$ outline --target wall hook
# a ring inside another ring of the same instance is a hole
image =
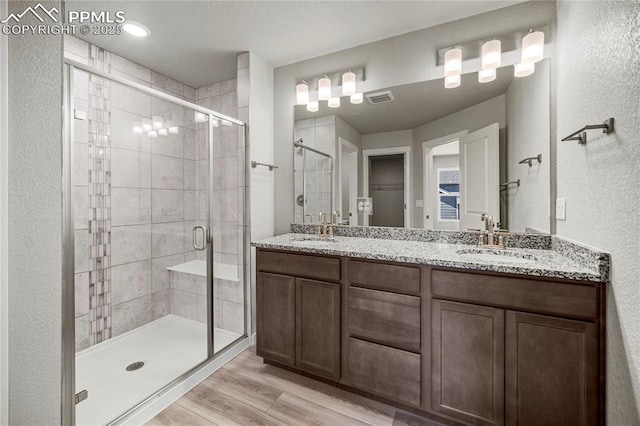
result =
[[[520,161],[519,160],[519,164],[523,164],[528,163],[529,167],[531,167],[533,163],[533,161],[538,161],[536,162],[541,163],[542,159],[542,154],[538,154],[537,156],[529,157],[526,158]]]

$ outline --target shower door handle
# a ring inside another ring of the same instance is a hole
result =
[[[209,233],[208,229],[203,226],[198,225],[193,228],[192,237],[193,235],[193,246],[195,250],[203,251],[207,249],[209,237]],[[202,245],[198,245],[198,230],[202,230]]]

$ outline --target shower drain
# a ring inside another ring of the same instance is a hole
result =
[[[135,371],[143,367],[144,366],[144,362],[140,361],[139,362],[135,362],[131,364],[126,367],[126,371]]]

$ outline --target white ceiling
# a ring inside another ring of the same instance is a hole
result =
[[[326,102],[320,102],[319,112],[311,113],[307,111],[305,106],[295,106],[295,116],[296,120],[334,115],[338,115],[361,134],[368,134],[408,129],[412,129],[483,102],[505,93],[513,78],[513,66],[498,68],[496,80],[490,83],[479,83],[477,79],[477,72],[463,75],[460,87],[453,89],[445,89],[443,79],[433,80],[398,86],[389,89],[395,97],[395,101],[381,104],[371,104],[365,99],[362,104],[354,105],[349,103],[348,97],[341,97],[342,105],[336,109],[328,108]],[[381,92],[376,90],[371,93]]]
[[[252,51],[274,67],[278,67],[413,31],[519,3],[524,0],[497,1],[241,1],[101,1],[65,0],[66,10],[113,11],[124,10],[127,18],[145,24],[151,31],[150,38],[138,39],[127,34],[106,36],[82,35],[83,39],[196,88],[235,77],[237,53]]]

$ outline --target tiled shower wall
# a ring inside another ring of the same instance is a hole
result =
[[[329,159],[306,149],[304,173],[306,192],[306,206],[305,213],[312,216],[303,218],[303,208],[295,202],[295,223],[319,223],[319,212],[327,213],[327,220],[331,221],[331,185],[332,179]],[[314,148],[333,156],[335,168],[336,148],[336,131],[335,116],[327,116],[295,121],[294,138],[297,142],[302,137],[304,145]],[[299,155],[301,151],[297,147],[294,151],[294,170],[295,196],[303,195],[303,156]]]
[[[104,268],[103,275],[110,279],[109,286],[94,288],[90,282],[92,267],[89,234],[89,127],[92,120],[75,120],[76,283],[76,347],[79,351],[100,340],[91,328],[92,311],[89,302],[97,289],[104,291],[102,311],[105,315],[105,325],[111,325],[110,334],[102,337],[116,336],[169,314],[175,314],[206,323],[206,299],[200,287],[182,285],[182,281],[172,279],[167,267],[204,257],[203,253],[194,251],[191,245],[191,229],[206,220],[206,134],[193,121],[193,111],[130,89],[112,82],[109,102],[105,103],[111,122],[109,127],[110,183],[109,187],[110,239],[109,264]],[[237,194],[243,172],[238,170],[239,139],[236,126],[232,126],[233,133],[221,129],[213,145],[228,154],[222,167],[214,164],[214,171],[225,170],[216,181],[221,183],[219,198],[213,200],[220,223],[214,223],[215,262],[243,263],[239,232],[242,226],[241,199]],[[235,80],[219,84],[220,92],[194,89],[111,53],[110,72],[192,102],[198,101],[198,93],[211,94],[201,100],[220,98],[220,106],[211,105],[212,109],[219,110],[224,106],[226,115],[237,117]],[[242,274],[239,282],[231,284],[216,282],[220,302],[216,301],[216,326],[234,331],[245,325],[232,320],[240,316],[233,304],[242,294]],[[179,134],[154,139],[132,134],[133,123],[155,115],[162,116],[181,128]],[[67,56],[84,63],[91,63],[91,52],[105,52],[73,37],[65,37],[65,52]],[[83,72],[74,82],[75,108],[86,111],[90,83]],[[227,179],[226,165],[232,162],[236,180]],[[233,155],[224,149],[225,143],[234,145]],[[235,183],[236,197],[228,193]]]
[[[213,138],[213,161],[212,165],[214,177],[212,192],[213,215],[215,219],[212,225],[214,248],[214,262],[227,265],[237,265],[239,281],[222,279],[214,276],[214,326],[240,334],[244,333],[244,273],[243,234],[244,194],[245,176],[242,127],[228,126],[219,123],[218,127],[214,127]],[[232,79],[197,89],[197,104],[234,118],[238,118],[238,94],[240,90],[238,79]],[[206,139],[205,129],[198,129],[198,140]]]

